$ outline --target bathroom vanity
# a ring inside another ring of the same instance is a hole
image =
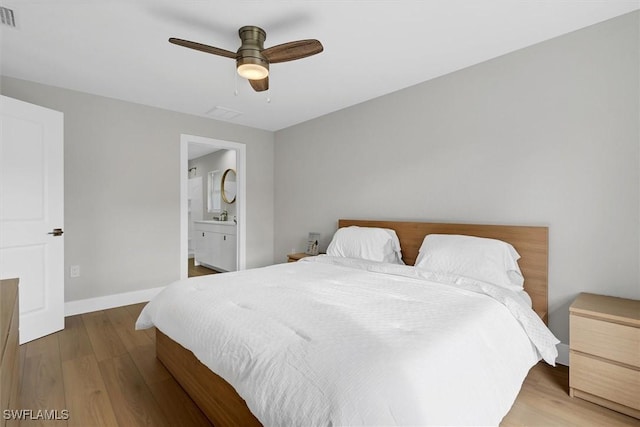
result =
[[[211,268],[215,270],[224,272],[236,270],[237,245],[236,238],[236,225],[235,221],[199,220],[201,221],[194,221],[195,237],[195,262]]]

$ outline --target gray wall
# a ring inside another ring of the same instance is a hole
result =
[[[550,327],[564,343],[568,343],[568,305],[582,291],[640,298],[639,253],[640,238],[639,39],[640,14],[635,12],[403,90],[275,133],[275,257],[281,263],[288,252],[303,250],[308,231],[323,232],[321,249],[326,248],[340,218],[359,218],[543,225],[550,226]]]
[[[243,143],[247,146],[247,267],[253,267],[271,264],[273,259],[273,167],[274,133],[212,120],[10,78],[2,77],[1,94],[64,112],[65,163],[65,300],[70,301],[162,286],[180,277],[180,219],[179,192],[180,134],[190,134]],[[81,277],[72,279],[68,277],[69,265],[81,266]]]

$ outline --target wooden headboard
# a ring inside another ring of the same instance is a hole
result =
[[[404,262],[408,265],[414,265],[421,244],[427,234],[458,234],[497,239],[510,243],[517,250],[521,257],[518,263],[525,279],[524,284],[525,290],[532,299],[533,308],[547,324],[548,300],[548,227],[528,226],[488,225],[392,221],[339,219],[338,227],[354,226],[387,228],[395,230],[400,241]]]

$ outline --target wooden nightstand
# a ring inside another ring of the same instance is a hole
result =
[[[581,293],[570,307],[570,395],[598,404],[640,419],[640,301],[592,294]]]
[[[296,262],[301,259],[305,257],[314,256],[304,253],[292,253],[294,254],[289,254],[287,255],[288,259],[288,262]]]

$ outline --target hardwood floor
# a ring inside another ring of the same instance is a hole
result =
[[[510,411],[501,422],[500,426],[605,426],[609,427],[620,426],[640,426],[640,420],[622,414],[568,395],[569,373],[568,367],[560,365],[554,368],[540,361],[529,373],[517,398]]]
[[[68,420],[21,420],[20,426],[124,426],[211,426],[207,419],[159,361],[155,357],[155,330],[134,331],[134,324],[145,303],[130,306],[67,317],[64,330],[20,346],[23,370],[20,394],[20,408],[33,410],[34,415],[38,410],[69,410]]]
[[[188,277],[192,277],[206,275],[219,273],[216,271],[208,268],[201,265],[197,266],[195,266],[194,262],[194,258],[189,258],[188,261]]]
[[[64,330],[21,346],[22,385],[20,392],[20,408],[33,410],[69,410],[69,420],[45,421],[22,420],[19,426],[124,426],[211,426],[207,419],[159,361],[155,357],[155,330],[134,331],[133,326],[144,303],[107,310],[67,317]],[[568,369],[562,365],[554,368],[540,362],[531,370],[513,407],[500,426],[640,426],[640,421],[596,405],[568,396]]]

